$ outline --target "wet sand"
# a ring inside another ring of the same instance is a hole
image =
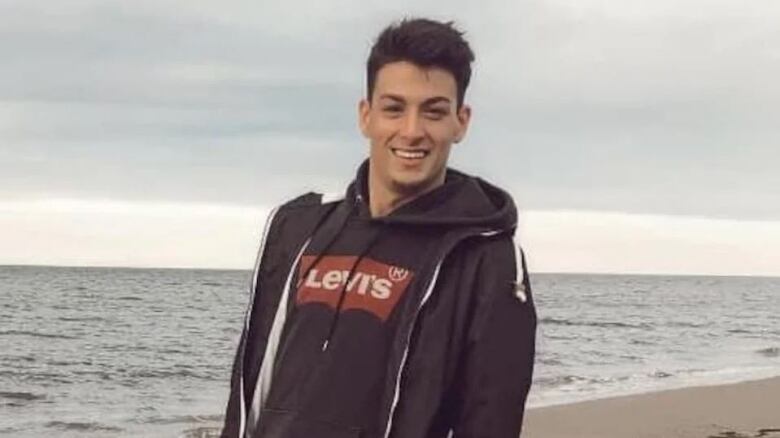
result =
[[[565,405],[529,409],[526,416],[522,438],[780,438],[780,377],[725,385],[687,388],[583,402]]]

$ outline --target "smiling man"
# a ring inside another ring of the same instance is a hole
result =
[[[453,24],[417,18],[393,24],[381,33],[372,48],[367,65],[367,94],[359,104],[359,126],[369,145],[369,156],[344,194],[333,198],[310,192],[275,209],[267,223],[254,272],[250,301],[234,365],[223,437],[250,438],[420,438],[457,437],[516,438],[520,432],[533,369],[536,317],[522,251],[512,242],[518,215],[510,195],[481,179],[446,167],[452,146],[465,138],[472,111],[464,100],[474,54]]]

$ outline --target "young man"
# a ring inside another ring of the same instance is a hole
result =
[[[449,24],[423,19],[405,20],[385,29],[372,47],[367,66],[367,97],[359,103],[359,126],[371,145],[369,155],[344,195],[335,200],[310,192],[276,209],[268,221],[257,260],[249,307],[234,366],[223,438],[413,438],[456,437],[515,438],[519,435],[533,370],[536,317],[522,253],[512,240],[518,217],[511,196],[482,180],[447,168],[449,150],[465,136],[472,112],[464,101],[474,55],[462,35]]]

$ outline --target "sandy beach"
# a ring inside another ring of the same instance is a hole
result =
[[[780,438],[780,377],[768,379],[716,386],[696,387],[582,402],[571,404],[528,409],[522,438],[760,438]]]

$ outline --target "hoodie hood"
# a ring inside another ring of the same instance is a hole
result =
[[[444,184],[425,194],[401,206],[386,216],[370,219],[373,221],[390,224],[428,226],[464,227],[482,231],[502,231],[513,230],[517,224],[517,211],[511,196],[504,191],[480,178],[471,176],[447,167]],[[368,209],[368,159],[359,168],[355,179],[347,188],[347,198],[356,202],[364,215],[370,216]]]

